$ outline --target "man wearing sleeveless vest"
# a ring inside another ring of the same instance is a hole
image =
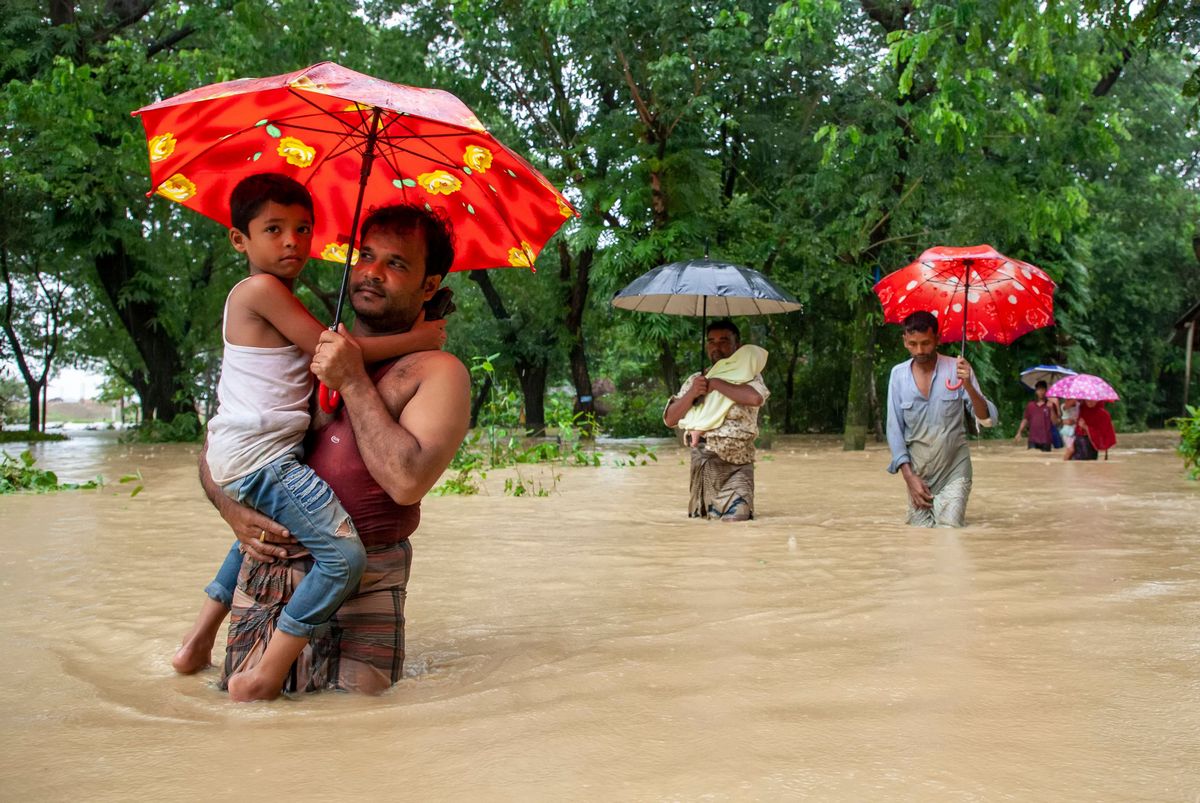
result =
[[[342,331],[323,333],[311,370],[331,389],[341,392],[343,404],[333,415],[316,410],[306,446],[306,462],[332,487],[351,517],[367,550],[367,567],[358,591],[346,600],[325,629],[314,636],[289,675],[283,691],[295,693],[331,688],[371,693],[381,693],[402,678],[404,654],[404,602],[413,553],[408,539],[420,520],[420,500],[440,477],[466,433],[469,417],[469,377],[460,360],[442,351],[422,351],[364,368],[358,348]],[[350,281],[350,300],[356,314],[355,335],[370,337],[408,331],[418,318],[422,304],[434,294],[454,257],[448,223],[418,207],[394,206],[374,211],[363,224],[360,257]],[[202,456],[201,480],[209,497],[242,544],[246,555],[234,597],[222,684],[227,677],[252,667],[259,659],[281,610],[311,564],[281,525],[223,495],[213,483]]]

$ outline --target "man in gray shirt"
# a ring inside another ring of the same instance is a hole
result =
[[[963,357],[954,358],[938,354],[938,321],[930,312],[911,313],[902,323],[904,344],[912,358],[893,367],[888,388],[887,437],[892,456],[888,473],[901,473],[906,483],[909,500],[907,523],[916,527],[963,527],[972,478],[972,471],[964,424],[963,399],[969,400],[972,411],[981,426],[994,426],[998,416],[995,405],[982,395],[969,364]]]

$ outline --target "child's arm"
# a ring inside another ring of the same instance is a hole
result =
[[[326,329],[285,285],[274,276],[259,273],[240,285],[230,303],[236,305],[267,322],[285,338],[310,356],[314,354],[320,336]],[[445,342],[445,320],[425,322],[422,311],[412,329],[407,333],[356,339],[361,348],[364,361],[368,364],[392,357],[419,351],[439,349]]]

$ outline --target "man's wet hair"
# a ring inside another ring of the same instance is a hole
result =
[[[444,213],[412,204],[397,204],[373,209],[361,225],[359,242],[364,242],[371,231],[376,228],[400,237],[413,231],[420,231],[424,237],[426,248],[425,276],[437,275],[445,277],[449,270],[455,255],[452,225]]]
[[[731,319],[719,319],[708,324],[705,330],[706,337],[710,333],[716,330],[722,330],[731,332],[738,343],[741,343],[740,331]]]
[[[1048,383],[1044,380],[1038,380],[1035,384],[1035,390],[1040,388],[1041,389],[1048,389]]]
[[[229,199],[231,226],[246,235],[251,235],[248,229],[251,221],[260,214],[264,206],[271,202],[286,206],[297,205],[304,207],[316,221],[311,193],[296,180],[279,173],[259,173],[244,178],[234,188]]]
[[[904,334],[913,334],[927,331],[931,331],[936,335],[938,331],[938,322],[937,317],[930,312],[926,311],[917,311],[909,315],[903,319],[902,324]]]

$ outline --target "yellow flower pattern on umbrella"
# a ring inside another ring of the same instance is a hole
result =
[[[160,162],[168,158],[174,151],[176,144],[176,139],[172,133],[168,132],[156,136],[150,139],[148,144],[149,152],[149,157],[151,162]]]
[[[463,156],[464,164],[476,173],[483,174],[492,166],[493,158],[492,152],[486,148],[475,145],[467,145]]]
[[[570,218],[575,214],[571,207],[560,197],[556,196],[556,200],[559,213],[565,218]]]
[[[533,268],[536,259],[536,255],[533,250],[532,246],[526,241],[521,241],[520,247],[514,247],[509,249],[509,264],[514,267],[522,267]]]
[[[181,174],[176,173],[158,186],[156,193],[180,203],[186,201],[196,195],[197,189],[194,183]]]
[[[289,86],[296,89],[315,91],[323,91],[324,87],[315,83],[308,75],[303,75],[290,82]]]
[[[295,137],[286,136],[281,139],[277,150],[278,154],[286,160],[288,164],[305,168],[311,166],[316,154],[315,148],[310,147]]]
[[[460,180],[444,170],[436,170],[431,172],[420,174],[417,178],[418,183],[431,195],[450,195],[460,190],[463,185]]]
[[[325,260],[344,264],[346,259],[346,254],[347,244],[334,242],[325,245],[319,257]],[[351,261],[352,266],[357,264],[359,255],[358,249],[354,249],[353,255]]]

